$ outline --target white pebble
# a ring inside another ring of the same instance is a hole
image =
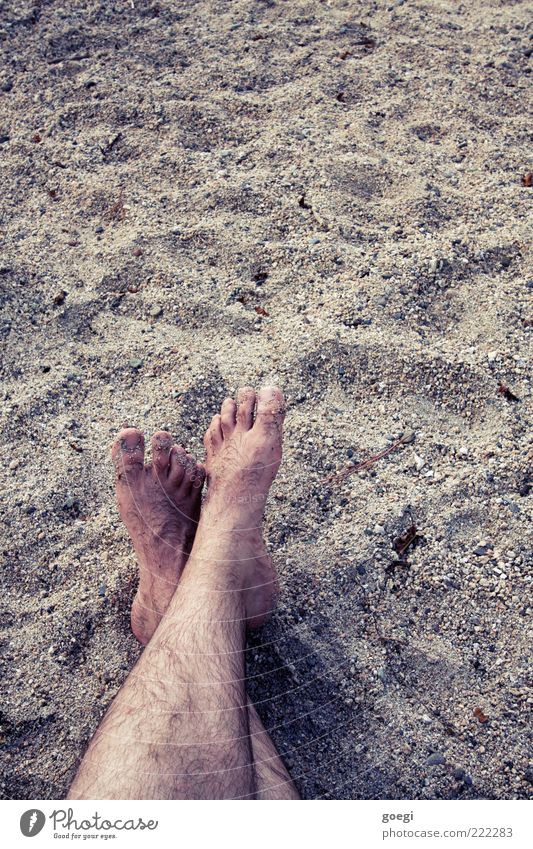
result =
[[[413,455],[414,464],[417,471],[421,471],[422,469],[425,465],[425,460],[421,457],[415,453]]]

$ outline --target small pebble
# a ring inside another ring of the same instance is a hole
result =
[[[143,364],[143,360],[138,358],[131,358],[128,363],[129,367],[135,370],[137,370],[141,368]]]
[[[445,759],[443,755],[437,752],[430,755],[427,761],[427,765],[440,765],[445,763]]]
[[[421,471],[424,468],[425,464],[425,460],[421,457],[415,453],[414,455],[413,453],[414,464],[417,471]]]
[[[18,459],[13,459],[9,464],[9,468],[10,470],[14,470],[17,469],[20,464],[20,460]]]

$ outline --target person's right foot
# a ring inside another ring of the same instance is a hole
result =
[[[208,480],[208,494],[203,508],[193,555],[201,539],[217,540],[217,550],[232,554],[213,564],[214,569],[229,569],[244,595],[244,602],[248,627],[257,627],[263,623],[274,606],[277,589],[276,575],[263,541],[261,526],[268,491],[278,471],[282,455],[282,429],[285,412],[283,394],[275,387],[265,387],[257,393],[251,388],[239,389],[237,405],[231,398],[224,399],[220,414],[215,415],[204,439],[206,454],[205,466]]]

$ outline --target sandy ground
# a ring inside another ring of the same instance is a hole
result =
[[[306,798],[526,798],[531,790],[530,691],[532,452],[530,367],[533,281],[527,272],[527,216],[533,189],[527,186],[532,43],[526,3],[512,0],[342,2],[250,2],[72,2],[9,0],[0,4],[0,36],[5,58],[0,67],[2,422],[1,788],[3,798],[62,798],[89,738],[140,652],[127,624],[137,567],[115,510],[108,452],[113,433],[126,421],[149,432],[165,426],[200,456],[202,433],[223,398],[243,383],[279,382],[289,398],[285,460],[270,499],[265,533],[282,577],[280,609],[248,651],[251,694]],[[328,482],[328,476],[388,448],[407,431],[406,441],[367,469]],[[399,562],[392,543],[409,527],[412,519],[422,537]]]

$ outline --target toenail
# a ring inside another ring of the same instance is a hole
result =
[[[128,437],[124,437],[121,441],[120,446],[123,451],[130,453],[132,453],[139,448],[142,444],[142,439],[139,437],[137,437],[137,441],[133,444],[129,445],[128,442]]]

